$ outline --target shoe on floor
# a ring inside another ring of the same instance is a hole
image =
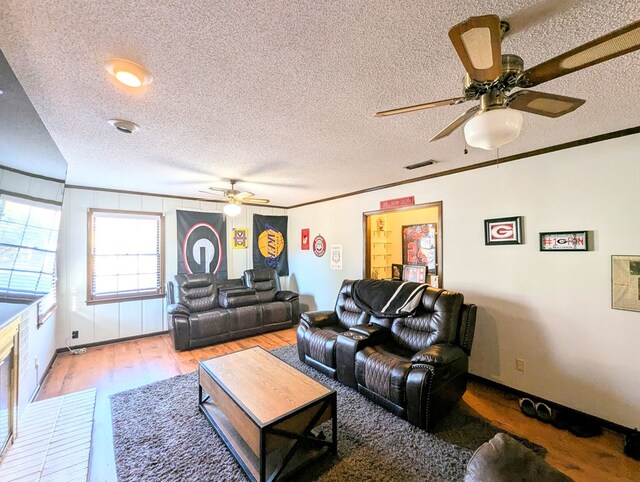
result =
[[[519,405],[521,410],[526,416],[531,417],[536,417],[536,412],[535,403],[531,399],[523,397],[519,399]]]

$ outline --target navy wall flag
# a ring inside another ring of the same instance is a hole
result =
[[[227,280],[226,231],[226,225],[223,214],[217,213],[197,212],[177,210],[178,261],[178,273],[215,273],[217,280]]]
[[[279,276],[286,276],[289,274],[287,249],[288,245],[287,238],[287,216],[267,216],[254,214],[253,245],[253,268],[275,268]]]

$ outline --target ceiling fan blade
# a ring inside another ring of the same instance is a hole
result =
[[[477,113],[480,109],[479,105],[470,109],[461,115],[452,122],[438,133],[434,137],[430,139],[430,142],[438,140],[448,136],[449,135]]]
[[[448,105],[454,105],[459,104],[468,100],[464,97],[455,97],[457,98],[446,99],[428,103],[420,104],[399,108],[378,112],[373,117],[381,117],[416,111],[432,108]]]
[[[525,90],[521,90],[513,94],[507,98],[506,105],[511,108],[518,110],[553,118],[559,117],[573,111],[585,103],[585,100],[576,98],[541,92]]]
[[[208,190],[200,190],[197,192],[204,193],[210,195],[218,196],[222,197],[226,197],[227,196],[223,193],[225,192],[220,192]],[[211,189],[210,187],[209,189]]]
[[[254,194],[250,192],[244,191],[245,192],[240,192],[234,196],[236,197],[234,198],[242,200],[246,198],[248,198],[254,196]]]
[[[215,192],[220,192],[225,193],[229,190],[223,188],[211,187],[206,188],[210,191]]]
[[[242,202],[244,204],[265,204],[271,202],[267,199],[257,198],[246,198],[248,199],[243,199]]]
[[[636,50],[640,48],[640,20],[582,45],[576,48],[526,70],[523,74],[523,80],[519,84],[524,87],[531,87],[599,63]]]
[[[466,70],[472,79],[479,82],[493,81],[502,74],[501,41],[501,30],[499,17],[495,15],[484,15],[486,16],[473,17],[449,29],[449,37]]]

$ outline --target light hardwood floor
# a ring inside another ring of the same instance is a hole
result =
[[[38,395],[39,400],[93,387],[97,388],[96,412],[90,470],[90,481],[116,481],[115,471],[109,395],[166,378],[196,370],[198,361],[245,348],[258,345],[268,350],[295,343],[295,328],[290,329],[185,352],[175,352],[168,334],[90,348],[84,355],[63,354],[58,356]],[[586,439],[582,439],[525,416],[520,411],[515,397],[479,383],[471,382],[462,402],[463,409],[487,419],[497,427],[542,445],[548,450],[547,461],[577,481],[640,481],[640,463],[625,456],[622,452],[622,436],[605,430],[602,436]]]

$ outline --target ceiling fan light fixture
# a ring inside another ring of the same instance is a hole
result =
[[[515,110],[506,108],[496,108],[479,113],[466,123],[464,129],[464,133],[467,144],[473,147],[488,150],[493,150],[514,140],[519,136],[522,127],[523,117],[521,113]]]
[[[228,203],[223,207],[223,211],[226,216],[232,217],[236,216],[241,213],[241,208],[239,204],[232,203]]]

